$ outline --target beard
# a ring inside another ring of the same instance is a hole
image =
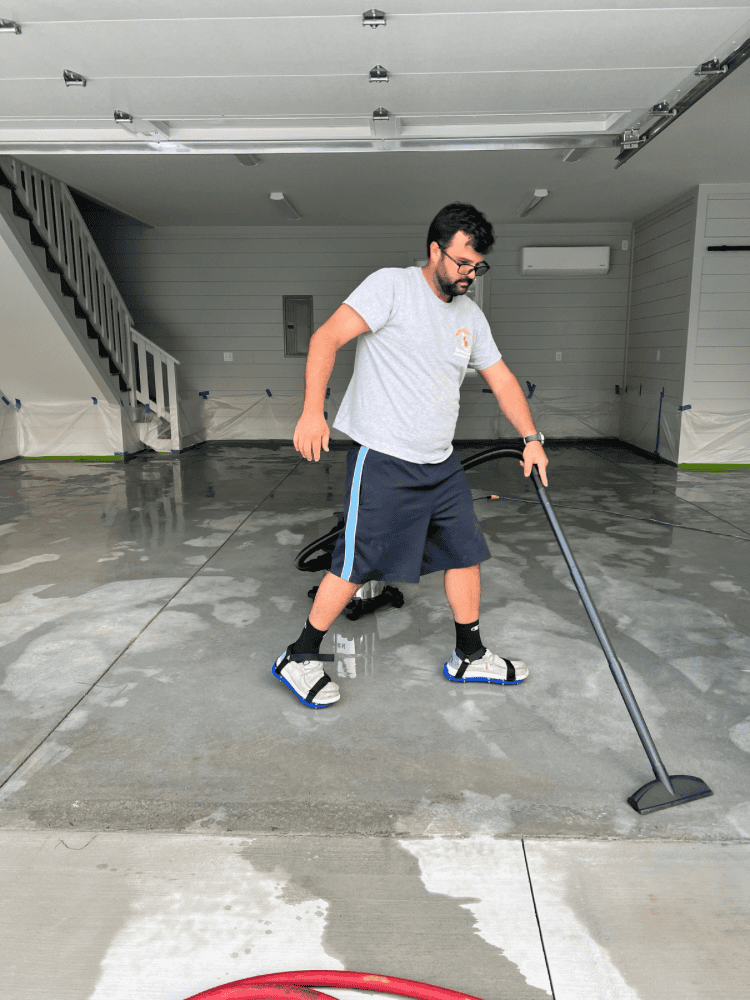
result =
[[[470,277],[460,278],[455,282],[449,281],[436,271],[436,279],[441,291],[452,299],[454,296],[465,294],[473,282]],[[467,282],[466,286],[460,283],[462,281]]]

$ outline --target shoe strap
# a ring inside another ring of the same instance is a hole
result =
[[[506,667],[506,676],[505,680],[508,682],[512,682],[516,680],[516,673],[512,661],[500,656]],[[464,657],[456,672],[455,677],[459,678],[463,677],[467,669],[473,661],[467,657]],[[479,659],[479,656],[474,656],[474,659]]]
[[[467,658],[463,658],[456,672],[455,676],[457,679],[463,677],[464,674],[467,668],[470,664],[470,660]]]
[[[331,678],[324,672],[322,676],[313,686],[308,693],[305,699],[308,703],[312,703],[316,694],[330,682],[331,682]],[[330,659],[333,659],[332,655]]]
[[[334,662],[334,655],[330,654],[296,653],[288,653],[288,660],[296,662],[314,661],[329,662]]]
[[[461,678],[470,664],[476,659],[480,659],[484,654],[484,652],[480,653],[478,651],[470,656],[464,656],[461,650],[462,656],[460,666],[459,666],[455,675],[456,678]],[[457,654],[460,650],[456,650]]]

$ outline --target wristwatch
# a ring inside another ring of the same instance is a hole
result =
[[[524,445],[534,441],[539,441],[543,446],[545,438],[542,432],[538,432],[523,438]]]

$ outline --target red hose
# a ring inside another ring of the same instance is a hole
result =
[[[215,987],[190,997],[186,1000],[247,1000],[338,1000],[326,994],[307,987],[301,987],[294,985],[252,985],[252,981],[247,979],[232,982]]]
[[[404,996],[417,1000],[479,1000],[475,997],[433,985],[401,978],[350,971],[309,970],[279,973],[248,978],[225,984],[192,996],[188,1000],[263,1000],[334,1000],[313,988],[322,987],[349,989],[361,989],[374,992]]]

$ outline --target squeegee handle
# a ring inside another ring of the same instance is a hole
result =
[[[577,564],[555,515],[535,465],[530,473],[540,501],[565,560],[576,588],[601,646],[610,668],[655,774],[673,796],[675,792],[641,713],[622,666],[617,658]]]

